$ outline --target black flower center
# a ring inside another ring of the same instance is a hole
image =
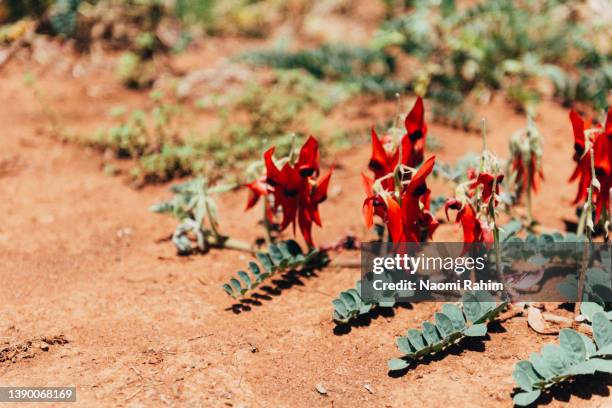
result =
[[[409,135],[410,140],[413,142],[423,137],[423,134],[421,130],[416,130]]]
[[[375,160],[371,160],[368,165],[371,170],[374,171],[384,170],[384,169],[383,165],[379,162]]]
[[[315,169],[310,167],[303,167],[305,168],[301,168],[299,171],[300,176],[304,177],[308,177],[314,174]]]
[[[574,144],[574,149],[577,155],[581,157],[584,152],[584,147],[577,143]]]
[[[421,183],[416,187],[412,193],[412,196],[418,197],[426,193],[427,189],[426,183]]]

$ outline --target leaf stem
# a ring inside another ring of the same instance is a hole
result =
[[[594,156],[593,145],[592,142],[589,150],[591,173],[591,182],[588,188],[588,196],[586,205],[583,211],[585,213],[584,220],[592,220],[589,222],[584,222],[584,231],[587,237],[587,241],[584,242],[583,256],[579,278],[576,302],[574,308],[574,313],[575,317],[579,315],[582,301],[583,300],[584,284],[586,276],[586,270],[588,265],[589,248],[589,244],[592,243],[592,233],[593,223],[592,219],[593,205],[593,186],[596,179],[596,176],[594,164]],[[581,223],[583,220],[581,215],[581,217]]]

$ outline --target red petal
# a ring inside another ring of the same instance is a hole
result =
[[[361,174],[362,182],[366,195],[369,196],[373,195],[373,184],[374,180],[362,172]]]
[[[435,156],[432,156],[423,163],[423,164],[412,177],[408,186],[406,190],[406,194],[411,194],[415,192],[420,186],[424,184],[427,177],[432,171],[435,164]]]
[[[387,212],[387,224],[391,238],[393,242],[401,242],[403,238],[403,226],[402,211],[398,203],[391,197],[386,198]]]
[[[461,210],[462,206],[462,204],[460,201],[453,198],[449,198],[445,203],[445,212],[447,220],[450,221],[449,215],[448,214],[448,210],[451,209],[457,210]],[[459,216],[457,216],[457,220],[456,221],[458,220]]]
[[[301,148],[296,166],[300,173],[301,177],[308,177],[319,171],[319,145],[316,139],[312,136],[310,136]]]
[[[584,131],[585,125],[583,120],[578,113],[573,110],[571,110],[569,115],[573,130],[574,136],[574,146],[575,150],[579,157],[584,153],[585,145],[585,136]]]
[[[245,211],[255,206],[258,201],[260,196],[268,194],[267,187],[264,180],[258,179],[245,185],[249,190],[249,197]]]
[[[276,166],[273,159],[273,155],[276,148],[273,146],[265,152],[263,156],[266,169],[266,175],[269,183],[273,186],[279,182],[280,172]],[[272,181],[272,183],[269,182]]]
[[[405,126],[407,134],[411,141],[415,141],[426,136],[427,128],[424,118],[424,107],[423,102],[421,97],[419,96],[416,101],[410,113],[406,116],[405,121]]]
[[[313,202],[316,204],[320,203],[326,200],[328,188],[330,180],[333,170],[333,168],[330,168],[329,172],[324,176],[318,180],[314,193],[313,198]]]
[[[372,227],[373,225],[374,208],[373,206],[374,196],[373,198],[372,196],[365,199],[362,209],[362,216],[363,214],[365,224],[368,229]]]
[[[388,155],[376,133],[376,132],[373,126],[371,130],[372,148],[372,155],[368,166],[370,170],[374,172],[376,178],[379,178],[387,174],[387,167]]]
[[[312,237],[312,222],[310,218],[306,212],[301,209],[298,214],[298,221],[300,230],[305,241],[309,247],[313,247],[314,245]]]

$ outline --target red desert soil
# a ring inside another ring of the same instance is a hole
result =
[[[177,257],[170,242],[156,242],[173,230],[174,220],[148,212],[149,205],[168,196],[167,186],[155,186],[136,191],[121,178],[103,174],[100,154],[53,140],[40,131],[47,125],[29,90],[23,87],[24,65],[15,63],[3,69],[0,91],[0,215],[0,305],[0,348],[42,338],[64,335],[68,344],[52,344],[46,350],[0,362],[1,385],[26,386],[77,386],[78,406],[205,406],[292,407],[511,406],[513,364],[556,338],[536,335],[520,317],[493,328],[489,338],[449,354],[446,358],[422,364],[398,379],[387,375],[387,359],[398,355],[393,339],[431,316],[437,305],[428,303],[396,308],[389,314],[375,316],[368,324],[335,334],[331,317],[331,299],[358,279],[358,270],[329,268],[293,284],[278,282],[278,292],[239,312],[231,307],[233,302],[219,287],[248,260],[245,255],[229,251],[213,251],[206,256]],[[90,82],[70,80],[60,71],[37,72],[39,83],[69,128],[89,132],[106,121],[109,108],[118,104],[137,105],[147,97],[121,89],[112,77],[90,74]],[[570,129],[565,110],[551,103],[543,103],[538,123],[546,138],[544,167],[547,178],[534,202],[538,219],[550,229],[563,229],[563,218],[574,219],[571,203],[575,189],[566,182],[572,170]],[[339,165],[332,180],[335,192],[322,207],[325,231],[315,231],[317,242],[330,241],[349,231],[364,234],[360,213],[363,197],[359,174],[366,166],[370,148],[363,146],[327,159]],[[221,197],[223,228],[231,235],[255,239],[258,212],[244,213],[245,191]],[[599,377],[597,385],[582,380],[579,386],[557,394],[550,406],[609,406],[610,379]],[[498,101],[480,111],[489,121],[491,146],[504,156],[508,138],[524,121]],[[480,137],[435,125],[430,129],[445,146],[437,154],[440,159],[451,162],[465,152],[480,149]],[[441,226],[436,239],[460,239],[452,224]],[[435,195],[449,192],[449,186],[434,181]],[[362,116],[363,124],[381,121],[382,117]],[[328,393],[321,396],[314,387],[321,383]],[[392,112],[392,107],[385,105],[379,111]],[[91,97],[92,86],[101,91]]]

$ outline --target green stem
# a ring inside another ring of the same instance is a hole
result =
[[[212,231],[214,235],[219,240],[221,236],[218,230],[217,231],[216,223],[213,217],[212,218],[212,213],[209,207],[208,203],[205,192],[204,195],[204,203],[206,211]]]
[[[220,236],[217,238],[211,237],[212,239],[208,242],[212,247],[230,249],[251,253],[251,255],[254,251],[253,246],[243,241],[232,238],[225,236]]]
[[[495,205],[497,186],[497,177],[495,177],[493,184],[493,192],[490,200],[493,200],[490,202],[489,209],[491,210],[489,215],[493,222],[494,246],[496,257],[496,271],[501,283],[503,281],[503,277],[501,263],[501,250],[499,229],[496,220],[495,209]]]
[[[591,182],[588,189],[587,208],[586,207],[587,217],[592,217],[593,207],[593,183],[596,178],[595,168],[594,163],[594,156],[593,147],[592,145],[590,151],[589,149],[590,158],[591,178]],[[585,231],[589,242],[592,242],[592,231],[591,227],[587,225]]]
[[[263,208],[263,219],[264,227],[266,235],[266,242],[268,245],[272,243],[273,239],[270,228],[271,226],[267,216],[267,209],[268,201],[267,197],[264,197],[262,208]]]
[[[588,240],[584,244],[583,256],[579,278],[577,294],[577,300],[574,307],[574,316],[579,316],[581,305],[583,299],[584,283],[585,280],[588,261],[589,249],[589,244],[592,243],[592,233],[591,226],[585,224],[583,227]],[[587,215],[583,218],[586,220],[586,217],[592,217],[593,205],[593,183],[596,176],[594,164],[594,156],[593,147],[592,144],[590,150],[589,148],[591,171],[591,182],[588,189],[587,205],[584,211]],[[582,215],[581,220],[582,222]]]
[[[583,210],[580,216],[578,225],[577,230],[577,236],[580,237],[583,235],[584,235],[584,230],[585,228],[587,211],[583,209]]]
[[[532,194],[531,187],[532,189],[531,177],[529,177],[527,189],[527,207],[528,225],[531,226],[533,222],[532,207]]]

